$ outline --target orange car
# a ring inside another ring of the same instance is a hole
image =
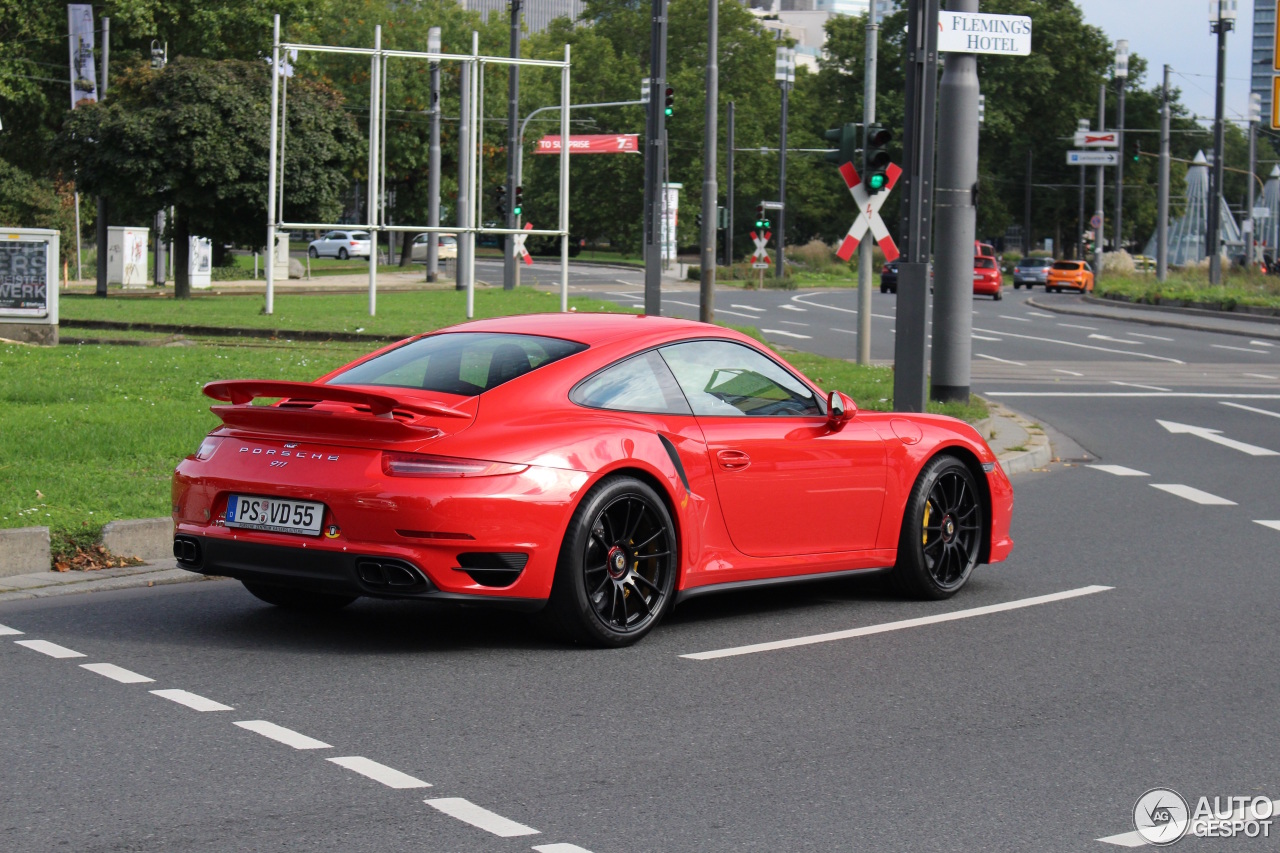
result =
[[[1089,264],[1085,261],[1073,260],[1061,260],[1053,263],[1047,275],[1046,286],[1046,292],[1056,292],[1066,288],[1074,289],[1082,293],[1094,290],[1094,274]]]

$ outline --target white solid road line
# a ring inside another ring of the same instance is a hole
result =
[[[14,643],[55,658],[68,658],[85,657],[86,655],[44,640],[19,640]]]
[[[1252,378],[1256,378],[1270,380],[1280,380],[1280,377],[1271,375],[1252,373],[1243,373],[1244,376]]]
[[[998,317],[1003,319],[1029,323],[1034,321],[1027,318],[1008,315],[998,315]]]
[[[1132,337],[1136,337],[1167,342],[1174,342],[1175,339],[1156,335],[1147,334],[1132,332],[1126,332]]]
[[[332,748],[329,744],[306,736],[294,731],[263,720],[253,720],[251,721],[236,721],[234,725],[256,733],[268,738],[300,750]]]
[[[995,337],[985,336],[976,334],[972,334],[971,337],[973,340],[977,340],[991,342],[1001,342],[1002,339]]]
[[[1254,520],[1256,523],[1274,530],[1280,531],[1280,520]]]
[[[721,309],[715,309],[715,314],[722,314],[749,319],[756,320],[760,319],[758,315],[746,314],[740,312],[736,312],[720,308]]]
[[[1097,327],[1093,327],[1067,323],[1057,323],[1058,327],[1070,328],[1089,331],[1098,331]]]
[[[1054,372],[1077,377],[1082,377],[1085,375],[1083,373],[1062,369],[1053,369],[1053,373]]]
[[[767,329],[762,328],[760,331],[766,334],[773,334],[798,339],[811,339],[811,336],[802,334],[794,333],[785,330]]]
[[[1234,506],[1236,502],[1181,484],[1159,484],[1151,483],[1152,487],[1185,499],[1201,505]]]
[[[1219,349],[1265,355],[1271,354],[1265,350],[1253,349],[1217,344],[1211,344],[1210,347]]]
[[[327,760],[394,789],[429,788],[431,784],[367,758],[359,756],[329,758]]]
[[[1131,387],[1154,391],[1164,392],[1168,392],[1172,389],[1157,386],[1147,385],[1136,383],[1125,382],[1116,380],[1112,380],[1109,384],[1120,386]]]
[[[424,800],[425,803],[442,812],[461,821],[501,837],[512,837],[539,834],[538,830],[515,822],[474,804],[463,798],[439,798]]]
[[[991,614],[1060,601],[1110,590],[1114,587],[1095,585],[1051,594],[935,615],[797,638],[703,652],[680,655],[682,659],[709,660],[777,650],[860,637]]]
[[[544,845],[535,845],[532,849],[541,853],[590,853],[592,852],[576,845],[565,843],[556,843]]]
[[[1111,474],[1116,476],[1145,477],[1150,475],[1145,472],[1119,465],[1103,464],[1090,464],[1085,467]]]
[[[970,331],[998,335],[1072,347],[1116,354],[1121,354],[1132,357],[1154,360],[1177,364],[1186,364],[1181,360],[1147,353],[1103,347],[1075,342],[1049,338],[1033,335],[1022,335],[1004,331],[990,330],[983,328],[975,328]]]
[[[810,325],[807,323],[796,321],[787,321],[783,320],[778,322],[783,324],[807,328]]]
[[[1228,406],[1256,413],[1270,416],[1280,418],[1280,413],[1272,411],[1230,402],[1226,401],[1220,401],[1222,405]]]
[[[109,663],[99,663],[95,664],[82,664],[81,667],[95,673],[125,684],[154,682],[153,679]]]
[[[819,303],[805,302],[802,297],[807,294],[802,294],[791,298],[791,301],[808,306],[850,314],[857,314],[858,310]],[[875,318],[894,320],[896,319],[895,315],[889,315],[874,313],[870,315]]]
[[[22,635],[24,632],[18,630],[2,624],[0,624],[0,636],[13,636]]]
[[[738,304],[732,304],[732,302],[730,307],[753,311],[758,312],[765,312],[767,309],[754,306]]]
[[[831,327],[830,331],[847,334],[856,335],[859,333],[855,330],[850,330]]]
[[[1026,366],[1026,364],[1022,362],[1014,361],[979,353],[973,353],[973,356],[977,358],[981,358],[1001,363],[1019,366]]]
[[[1131,345],[1142,345],[1142,341],[1136,341],[1108,336],[1100,334],[1090,334],[1087,338],[1122,344]]]
[[[178,689],[150,690],[152,694],[200,712],[226,711],[234,710],[234,708],[187,691]]]

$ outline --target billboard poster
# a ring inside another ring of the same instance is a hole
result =
[[[664,203],[661,217],[660,242],[662,259],[666,262],[675,262],[677,258],[677,234],[679,199],[680,191],[683,187],[683,183],[663,183],[663,190]]]
[[[602,154],[639,153],[638,134],[600,134],[596,135],[569,135],[569,149],[571,154]],[[559,154],[561,149],[560,136],[548,135],[538,139],[534,154]]]
[[[88,4],[69,4],[68,10],[71,93],[71,101],[72,109],[85,104],[98,102],[98,95],[94,57],[95,33],[92,6]]]
[[[13,316],[33,316],[42,317],[48,315],[48,292],[50,243],[44,240],[20,240],[0,240],[0,315]]]

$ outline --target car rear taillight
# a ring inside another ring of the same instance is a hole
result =
[[[223,439],[219,437],[207,436],[203,441],[195,455],[196,459],[202,461],[210,459],[214,454]]]
[[[352,240],[349,244],[351,247],[355,247],[359,244],[358,243],[357,241]]]
[[[382,456],[382,470],[387,476],[448,478],[455,477],[476,477],[518,474],[527,469],[529,465],[503,463],[480,460],[444,457],[421,454],[384,452]]]

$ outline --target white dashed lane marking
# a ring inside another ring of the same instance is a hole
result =
[[[803,322],[795,321],[784,321],[778,321],[783,324],[807,328],[809,324]]]
[[[977,340],[989,342],[1001,342],[1002,339],[995,337],[985,336],[976,334],[972,334],[971,336],[973,340]]]
[[[81,664],[82,668],[124,684],[153,682],[153,679],[109,663],[99,663],[95,664]]]
[[[1275,345],[1270,342],[1263,341],[1257,340],[1250,340],[1249,343],[1251,346],[1272,347]]]
[[[1099,334],[1090,334],[1088,339],[1094,339],[1103,341],[1128,345],[1142,345],[1142,341],[1136,341]]]
[[[150,690],[152,694],[200,712],[225,711],[234,710],[234,708],[187,691],[178,689]]]
[[[1091,331],[1098,331],[1097,327],[1093,327],[1067,323],[1058,323],[1057,325],[1060,327]]]
[[[1265,350],[1239,347],[1217,344],[1209,345],[1213,348],[1264,355],[1270,354]]]
[[[329,761],[394,789],[429,788],[430,784],[395,769],[361,756],[349,756],[326,759]]]
[[[42,640],[19,640],[14,643],[55,658],[70,658],[85,657],[86,655],[56,644]]]
[[[1157,386],[1147,385],[1136,383],[1125,382],[1116,380],[1112,380],[1110,384],[1118,386],[1130,387],[1153,391],[1168,392],[1172,389]]]
[[[423,801],[441,812],[499,837],[512,837],[539,834],[538,830],[515,822],[474,804],[463,798],[438,798]]]
[[[1280,520],[1255,520],[1256,523],[1274,530],[1280,531]]]
[[[983,328],[974,328],[972,331],[1034,341],[1044,344],[1054,344],[1077,348],[1124,355],[1136,358],[1142,358],[1176,364],[1185,364],[1182,360],[1147,353],[1122,350],[1075,342],[1049,338],[1035,335],[1023,335],[1004,331],[990,330]]]
[[[1236,502],[1181,484],[1158,484],[1152,483],[1152,487],[1196,503],[1202,505],[1235,506]]]
[[[1048,318],[1050,319],[1055,315],[1034,311],[1027,311],[1029,315],[1041,318]]]
[[[329,744],[306,736],[294,731],[263,720],[238,721],[233,724],[299,750],[321,749],[332,748]]]
[[[757,312],[764,312],[766,309],[754,306],[745,305],[739,304],[731,304],[731,307],[746,310]]]
[[[761,329],[761,333],[778,335],[798,339],[811,339],[811,336],[802,334],[795,333],[783,330],[769,329]]]
[[[1029,323],[1034,321],[1024,317],[1020,317],[1009,315],[997,315],[1002,319],[1010,320]]]
[[[680,655],[681,659],[708,660],[772,651],[866,636],[992,614],[1070,599],[1110,590],[1114,587],[1095,585],[1041,596],[929,616],[834,632],[697,653]]]
[[[1083,373],[1062,369],[1053,368],[1053,372],[1078,377],[1082,377],[1085,375]]]
[[[1272,411],[1226,401],[1219,401],[1223,405],[1268,416],[1280,418],[1280,413]]]
[[[783,304],[777,307],[781,309],[799,312],[804,312],[808,310],[795,305],[787,304]]]
[[[973,353],[974,357],[1011,365],[1020,366],[1026,366],[1026,364],[1022,362],[1014,361],[979,353]]]
[[[1132,337],[1136,337],[1167,342],[1174,342],[1175,339],[1156,335],[1133,332],[1127,332]]]
[[[1089,468],[1118,476],[1143,477],[1149,476],[1147,473],[1134,469],[1119,465],[1101,464],[1092,464],[1085,466]]]
[[[592,852],[576,845],[565,843],[556,843],[544,845],[535,845],[532,849],[541,853],[590,853]]]
[[[1252,378],[1256,378],[1270,380],[1276,380],[1280,379],[1280,377],[1269,375],[1253,373],[1243,373],[1242,375]]]
[[[24,632],[18,630],[2,624],[0,624],[0,636],[11,636],[22,635]]]

